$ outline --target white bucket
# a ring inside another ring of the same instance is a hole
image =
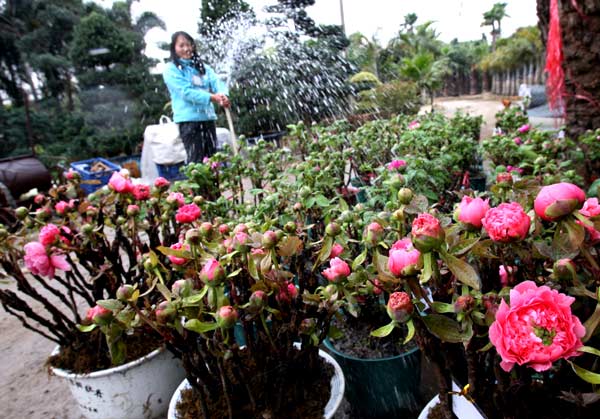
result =
[[[89,419],[150,419],[163,418],[168,406],[168,402],[177,386],[185,376],[180,360],[174,358],[172,354],[163,348],[159,348],[145,356],[129,363],[116,367],[86,374],[76,374],[57,368],[51,368],[53,374],[66,380],[73,396],[84,416]],[[59,354],[59,347],[55,347],[52,355]]]
[[[338,409],[343,399],[345,388],[345,380],[340,366],[330,355],[319,349],[319,356],[323,358],[328,363],[334,367],[334,373],[330,381],[331,391],[330,398],[324,410],[324,419],[331,419]],[[169,404],[168,415],[168,419],[177,419],[176,414],[176,405],[180,400],[182,391],[191,387],[186,378],[177,388]]]
[[[464,397],[453,393],[452,398],[452,408],[454,413],[458,419],[486,419],[474,404]],[[439,403],[439,396],[437,395],[430,400],[418,416],[418,419],[427,419],[431,409]],[[452,390],[459,393],[461,389],[457,385],[453,380],[452,385]]]

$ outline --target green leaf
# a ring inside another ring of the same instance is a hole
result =
[[[343,332],[338,328],[332,325],[330,325],[328,333],[328,337],[333,340],[338,339],[344,336]]]
[[[405,344],[407,343],[414,337],[416,329],[415,328],[414,323],[412,319],[410,319],[406,324],[408,329],[406,338],[405,339],[403,343]]]
[[[330,201],[324,196],[320,194],[316,196],[316,203],[321,207],[327,207],[330,203]]]
[[[366,259],[367,255],[367,248],[365,248],[361,254],[360,254],[356,257],[352,263],[352,270],[355,271],[359,266],[363,264]]]
[[[429,331],[434,335],[443,341],[453,343],[460,343],[467,342],[472,338],[473,334],[472,327],[468,327],[464,331],[460,323],[448,317],[438,314],[428,314],[430,315],[423,316],[422,319]],[[470,326],[470,322],[466,325]]]
[[[589,346],[584,346],[578,349],[579,352],[583,352],[595,355],[600,357],[600,350],[594,348]]]
[[[169,256],[173,256],[181,258],[190,259],[192,258],[192,254],[190,251],[184,250],[170,249],[172,248],[164,246],[161,246],[157,247],[158,252],[159,251],[164,255]]]
[[[277,251],[278,255],[284,257],[288,257],[298,253],[302,250],[303,246],[302,240],[296,236],[287,236],[282,239],[278,245]]]
[[[394,329],[396,324],[393,320],[392,322],[375,330],[371,332],[371,336],[378,337],[385,337],[389,335]]]
[[[114,366],[120,365],[124,363],[126,358],[126,345],[121,339],[117,339],[116,342],[108,342],[109,350],[111,361]],[[109,340],[111,339],[106,339]]]
[[[472,266],[463,260],[459,259],[452,255],[447,253],[444,250],[441,255],[450,270],[456,277],[460,281],[464,284],[469,286],[475,290],[480,290],[481,286],[481,281],[478,275]]]
[[[183,299],[183,305],[184,307],[195,306],[202,300],[208,291],[209,287],[205,285],[200,292],[200,293],[187,297]]]
[[[167,301],[171,301],[172,297],[172,295],[170,291],[164,284],[160,283],[159,282],[156,286],[158,290],[163,296]]]
[[[249,256],[248,261],[248,270],[250,275],[253,279],[257,280],[260,278],[258,274],[257,268],[253,258]]]
[[[454,313],[455,311],[454,305],[452,304],[445,303],[441,302],[437,302],[433,301],[431,305],[433,310],[437,313]]]
[[[216,322],[202,322],[197,319],[193,319],[188,321],[184,324],[184,328],[195,332],[199,334],[205,333],[214,330],[218,327]]]
[[[493,248],[494,244],[492,240],[488,239],[487,240],[483,240],[476,243],[471,250],[471,254],[475,256],[480,258],[491,259],[496,259],[499,257],[495,255]]]
[[[572,362],[568,361],[572,367],[574,371],[580,378],[589,383],[598,385],[599,383],[600,385],[600,374],[592,372],[576,365]]]
[[[423,284],[427,283],[431,278],[433,274],[433,264],[438,262],[435,261],[432,251],[422,255],[423,263],[423,268],[420,275],[419,280],[420,283]]]
[[[123,309],[124,305],[119,301],[115,299],[110,299],[106,300],[97,300],[96,304],[108,310],[114,311],[121,310]]]
[[[493,347],[493,344],[490,342],[488,342],[485,346],[477,350],[476,352],[485,352],[489,350]]]
[[[586,334],[582,340],[584,342],[588,341],[594,333],[598,327],[600,323],[600,302],[596,306],[594,313],[584,322],[584,326],[586,330]]]
[[[314,266],[313,269],[315,269],[318,264],[323,263],[328,260],[333,244],[333,238],[330,236],[326,236],[324,240],[323,245],[317,257],[317,261]]]
[[[77,326],[78,330],[85,333],[90,332],[96,328],[97,326],[96,324],[84,325],[82,325],[78,324]]]
[[[450,249],[450,253],[456,256],[460,256],[466,253],[472,249],[476,245],[480,239],[478,236],[473,238],[469,238],[460,240],[457,244]]]
[[[242,270],[242,268],[240,268],[232,272],[227,275],[227,278],[231,278],[237,276]]]

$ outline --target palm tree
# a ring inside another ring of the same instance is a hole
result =
[[[505,10],[508,3],[495,3],[491,9],[483,14],[484,19],[480,26],[492,26],[491,34],[492,36],[492,51],[494,51],[496,47],[496,40],[500,37],[501,33],[501,20],[505,17],[510,17]]]
[[[416,83],[417,87],[426,93],[430,100],[431,109],[433,113],[434,92],[441,87],[445,76],[448,74],[448,60],[446,57],[436,60],[433,54],[428,52],[422,52],[414,55],[414,56],[403,59],[399,69],[400,74],[405,78]]]
[[[348,60],[357,66],[362,71],[368,71],[379,77],[378,66],[377,66],[379,55],[382,49],[374,35],[370,40],[360,32],[357,32],[350,35],[349,38],[350,44],[347,50],[347,54]]]

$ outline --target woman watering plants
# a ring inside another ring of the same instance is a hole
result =
[[[194,40],[187,32],[179,31],[172,35],[170,47],[171,59],[163,73],[163,77],[170,93],[174,117],[174,121],[179,125],[180,135],[183,141],[187,155],[187,163],[199,162],[215,153],[217,141],[215,121],[217,118],[213,104],[215,103],[225,108],[230,106],[226,86],[220,81],[212,68],[204,64],[199,58]]]

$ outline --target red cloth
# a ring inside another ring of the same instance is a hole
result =
[[[558,0],[550,0],[550,15],[549,30],[546,50],[546,62],[545,71],[548,75],[547,82],[547,88],[549,99],[549,105],[551,110],[559,110],[564,109],[564,103],[563,99],[565,90],[565,78],[564,71],[562,67],[563,57],[562,41],[559,17]]]

